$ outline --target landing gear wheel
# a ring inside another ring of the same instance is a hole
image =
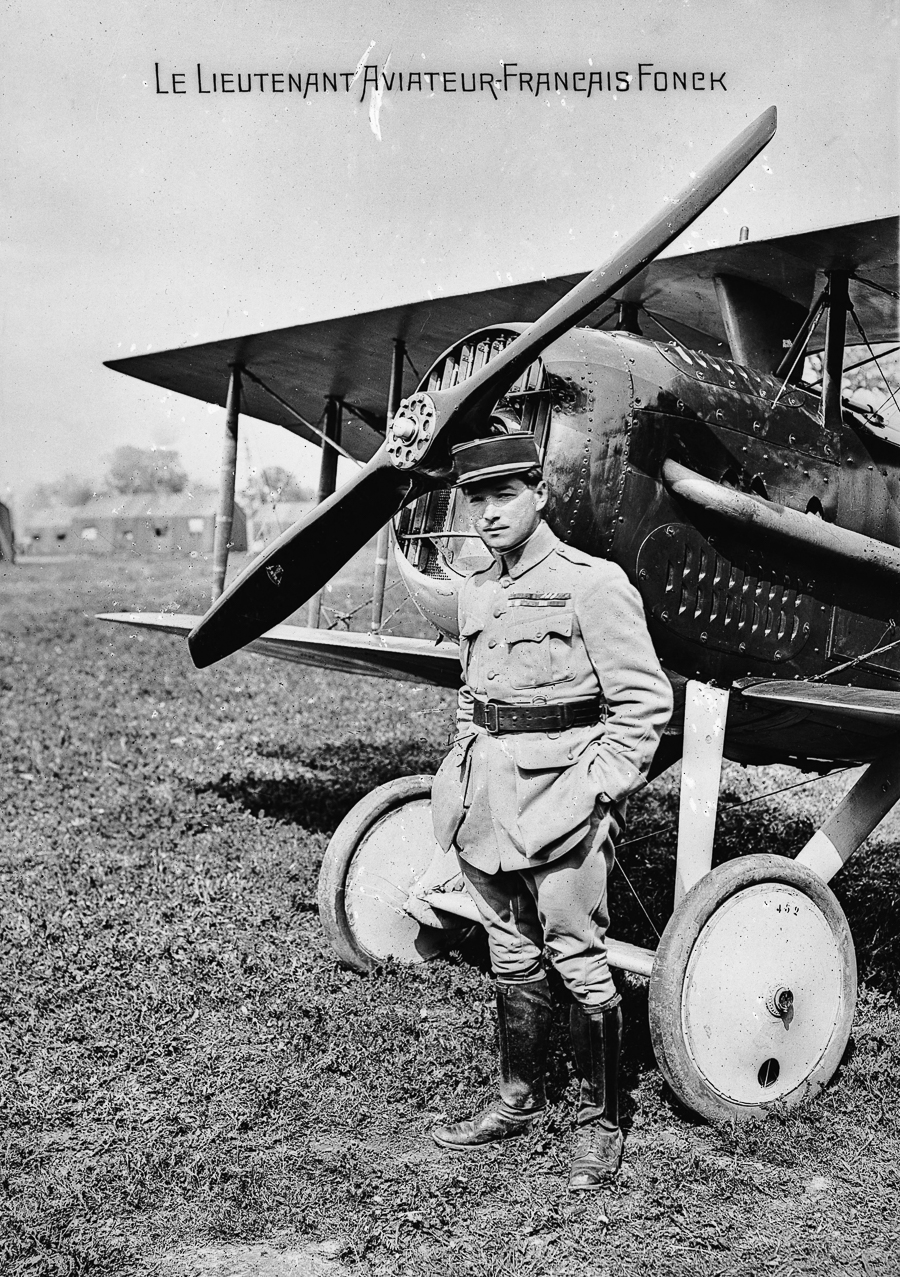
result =
[[[710,1120],[759,1117],[775,1106],[791,1107],[823,1088],[838,1067],[850,1034],[856,999],[856,958],[848,923],[833,893],[815,872],[777,855],[751,855],[728,862],[711,871],[686,894],[669,921],[656,954],[650,981],[649,1006],[651,1036],[659,1067],[674,1093],[690,1108]]]
[[[352,809],[337,828],[326,851],[319,875],[318,906],[322,925],[340,961],[363,974],[389,958],[408,964],[422,963],[436,957],[460,941],[471,927],[448,914],[446,928],[424,926],[403,909],[411,886],[424,874],[440,851],[432,829],[430,797],[433,778],[424,774],[396,779],[373,790]],[[447,857],[448,878],[458,869],[454,858]]]

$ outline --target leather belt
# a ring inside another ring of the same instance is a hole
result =
[[[524,705],[489,701],[474,700],[473,720],[476,726],[484,728],[490,734],[565,730],[574,727],[595,724],[601,720],[602,702],[598,696],[588,699]]]

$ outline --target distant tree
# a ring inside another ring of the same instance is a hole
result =
[[[29,502],[33,508],[45,508],[57,506],[78,507],[86,505],[95,494],[97,487],[95,483],[83,477],[69,473],[60,479],[38,484],[31,490]]]
[[[57,485],[63,505],[78,507],[86,505],[95,494],[97,485],[93,482],[83,477],[68,473]]]
[[[298,502],[309,499],[311,495],[286,468],[279,466],[271,466],[263,469],[260,476],[261,485],[266,495],[269,500]]]
[[[145,449],[130,445],[123,445],[113,452],[105,482],[111,491],[122,495],[151,492],[181,492],[187,486],[188,476],[182,465],[178,452],[170,449]]]
[[[882,344],[872,347],[878,359],[873,361],[866,346],[857,346],[846,351],[845,362],[848,366],[841,380],[844,394],[857,390],[863,389],[881,393],[884,398],[888,398],[893,390],[896,394],[900,380],[900,352],[894,352],[892,346]],[[818,353],[807,358],[804,377],[809,381],[820,381],[822,374],[822,355]],[[863,367],[853,368],[849,366],[861,360],[868,360]]]
[[[891,401],[892,391],[896,394],[900,385],[900,359],[897,354],[883,353],[893,348],[882,346],[875,346],[874,351],[878,358],[858,369],[853,369],[845,374],[845,382],[853,389],[863,389],[871,392],[876,407],[885,400]],[[868,351],[863,347],[859,347],[853,353],[857,359],[868,357]]]
[[[900,353],[895,350],[893,345],[877,344],[871,348],[858,344],[845,350],[845,366],[842,378],[842,396],[853,401],[856,410],[866,416],[871,414],[897,429],[900,418]],[[823,367],[823,354],[817,353],[807,357],[803,376],[807,383],[814,384],[817,392],[821,386]]]
[[[58,500],[53,491],[54,485],[47,483],[37,483],[28,491],[27,504],[34,508],[44,509],[58,503]]]

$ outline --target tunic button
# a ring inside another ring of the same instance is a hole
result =
[[[490,681],[496,677],[497,672],[493,670],[487,672],[487,677]]]
[[[488,643],[488,647],[491,649],[496,648],[497,644],[497,640],[491,639]]]
[[[498,607],[494,609],[493,614],[495,618],[500,618],[504,613],[504,607]]]
[[[507,589],[511,586],[512,582],[511,578],[501,578],[499,583],[503,589]]]

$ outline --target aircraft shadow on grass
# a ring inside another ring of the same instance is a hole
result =
[[[419,740],[409,739],[385,744],[354,740],[320,746],[313,750],[306,746],[281,746],[259,749],[260,756],[286,762],[296,774],[279,778],[259,776],[251,772],[240,775],[226,773],[216,782],[200,787],[199,792],[210,792],[238,805],[255,816],[264,815],[318,833],[331,833],[357,802],[375,787],[402,776],[434,773],[441,759],[443,751]]]

